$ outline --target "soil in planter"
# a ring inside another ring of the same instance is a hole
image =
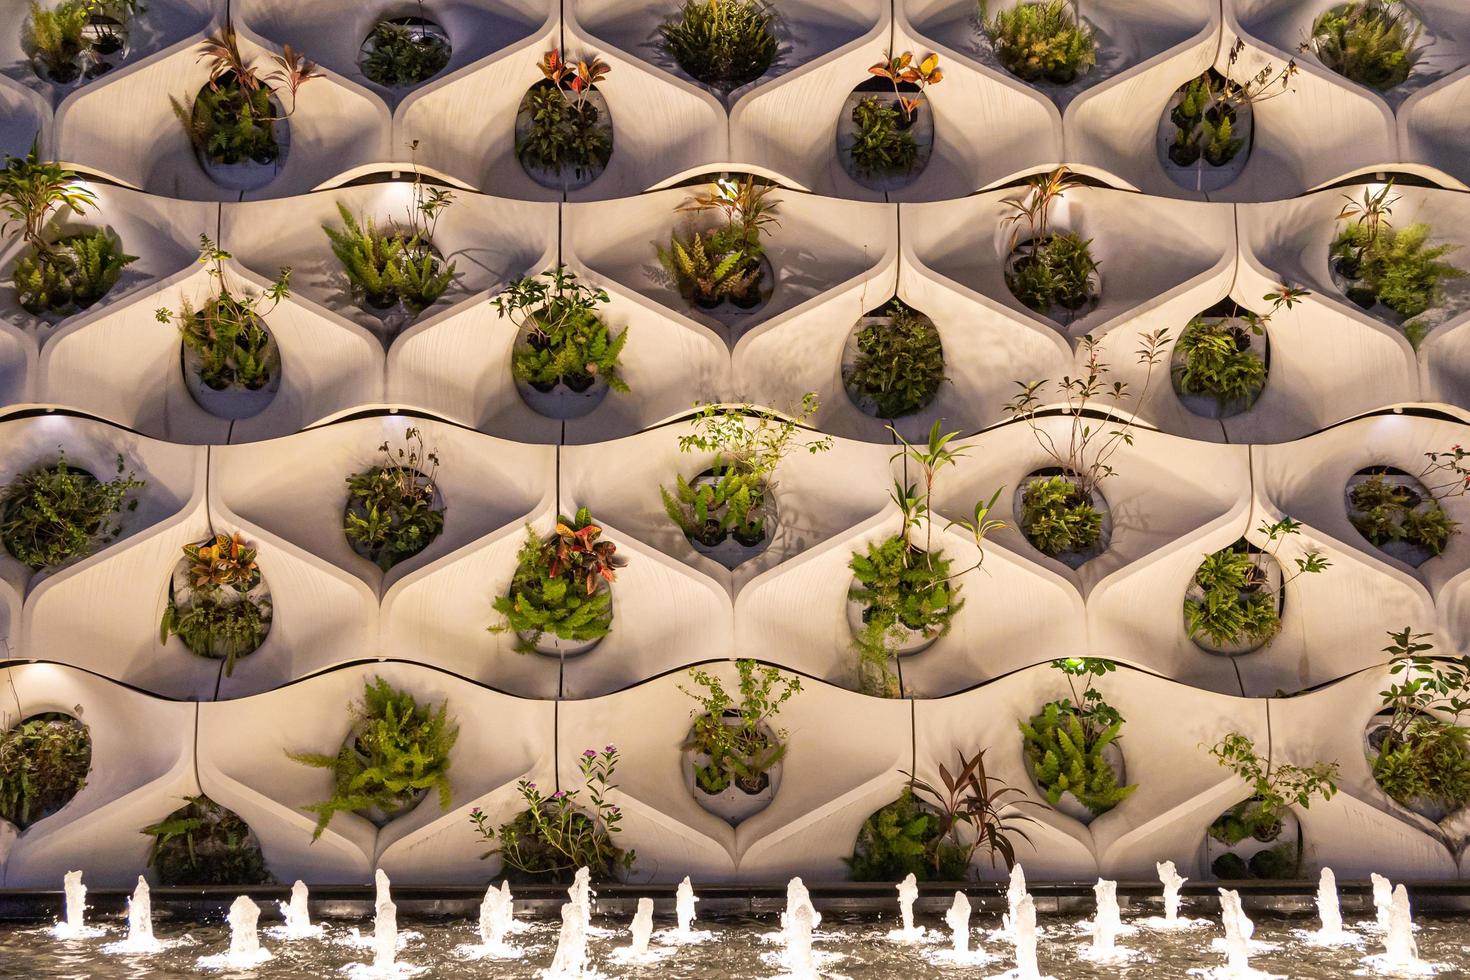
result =
[[[844,388],[855,407],[871,417],[893,419],[915,414],[929,407],[946,379],[944,353],[940,333],[928,316],[895,299],[859,319],[848,336],[843,350],[841,372]]]
[[[1052,552],[1041,547],[1038,543],[1036,527],[1022,519],[1022,532],[1030,543],[1043,553],[1075,569],[1105,552],[1110,542],[1112,526],[1111,512],[1106,500],[1098,488],[1093,489],[1088,498],[1084,498],[1080,487],[1074,477],[1057,467],[1046,467],[1030,474],[1018,484],[1013,503],[1014,513],[1022,516],[1025,512],[1024,503],[1027,491],[1033,484],[1065,476],[1072,489],[1064,505],[1069,513],[1084,504],[1089,504],[1100,518],[1095,536],[1077,546],[1068,547]],[[1060,520],[1060,514],[1047,518],[1054,521]]]
[[[836,131],[836,150],[838,158],[848,176],[862,187],[877,191],[892,191],[908,186],[922,175],[932,156],[935,138],[934,115],[926,96],[913,83],[900,83],[898,93],[918,104],[906,112],[888,79],[872,78],[858,85],[844,101],[838,117]]]
[[[1019,242],[1005,260],[1004,277],[1008,288],[1023,306],[1059,324],[1068,325],[1092,312],[1100,302],[1101,284],[1100,273],[1091,259],[1090,244],[1072,232],[1058,232],[1041,238]],[[1054,271],[1051,276],[1044,275],[1041,270],[1048,266]]]
[[[605,97],[595,86],[586,94],[586,105],[581,115],[572,109],[569,101],[559,102],[551,97],[555,87],[545,79],[531,87],[521,101],[515,121],[515,141],[516,155],[525,173],[540,186],[563,191],[577,190],[591,184],[605,171],[614,149],[613,119]],[[536,134],[535,115],[538,111],[543,114],[555,112],[561,116],[552,124],[556,132],[554,142],[566,156],[550,160],[544,151],[554,140],[532,139]],[[566,149],[569,145],[583,148],[575,157]],[[562,94],[570,101],[574,93],[564,89]]]
[[[1451,531],[1443,531],[1445,521],[1451,529],[1457,525],[1445,516],[1441,505],[1417,478],[1397,468],[1382,466],[1361,469],[1350,478],[1343,491],[1348,518],[1358,532],[1372,545],[1387,554],[1414,567],[1418,567],[1442,551],[1448,542]]]
[[[189,799],[189,803],[149,829],[156,833],[158,841],[148,863],[156,872],[158,883],[163,886],[260,885],[273,883],[257,836],[240,816],[203,796]]]
[[[25,783],[30,804],[22,811],[19,797],[1,813],[0,817],[12,823],[22,831],[63,809],[80,790],[91,766],[92,742],[89,729],[78,719],[62,713],[47,712],[31,715],[0,736],[0,772],[12,783]]]
[[[1255,334],[1234,303],[1225,300],[1191,320],[1174,345],[1171,353],[1170,374],[1174,390],[1181,402],[1192,414],[1211,419],[1229,418],[1250,411],[1259,399],[1269,378],[1270,362],[1269,333]],[[1218,392],[1194,377],[1186,377],[1186,336],[1192,337],[1196,331],[1204,331],[1209,335],[1227,335],[1231,342],[1226,353],[1219,358],[1196,353],[1196,359],[1221,377],[1236,378],[1246,373],[1242,357],[1249,356],[1262,364],[1263,370],[1259,371],[1260,383],[1248,396],[1221,397]]]
[[[359,68],[370,81],[388,88],[406,88],[418,85],[441,72],[448,65],[452,51],[450,39],[442,27],[432,20],[415,16],[388,18],[379,22],[360,46],[358,61]]]
[[[1239,656],[1259,650],[1270,642],[1279,632],[1281,619],[1284,615],[1286,597],[1281,566],[1275,558],[1242,539],[1232,547],[1236,553],[1254,555],[1261,570],[1252,573],[1252,580],[1239,593],[1239,600],[1244,603],[1249,596],[1267,588],[1274,593],[1278,628],[1269,636],[1258,640],[1250,637],[1240,638],[1233,642],[1218,645],[1202,631],[1190,637],[1193,643],[1206,652],[1226,656]],[[1186,602],[1203,603],[1205,593],[1192,576],[1185,592]],[[1188,612],[1181,611],[1185,633],[1189,635]]]

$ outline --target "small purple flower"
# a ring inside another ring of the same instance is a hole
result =
[[[609,811],[615,814],[620,812],[620,808],[615,805],[609,805]]]
[[[617,751],[615,745],[610,744],[605,747],[604,751],[609,754],[615,753]]]
[[[584,751],[583,756],[588,759],[595,758],[597,753],[590,748]]]
[[[565,791],[558,791],[552,795],[551,799],[555,800],[559,800],[563,798],[567,795]]]
[[[472,811],[471,817],[475,817],[482,816],[483,812],[481,808],[475,807]]]
[[[527,788],[533,790],[537,788],[536,784],[533,782],[529,782],[525,784]]]

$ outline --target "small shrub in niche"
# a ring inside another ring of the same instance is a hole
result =
[[[762,666],[752,659],[737,660],[739,702],[730,696],[719,677],[696,667],[689,671],[691,680],[705,689],[701,692],[679,688],[701,705],[684,747],[709,759],[695,768],[696,787],[708,794],[721,794],[733,784],[748,795],[761,792],[769,783],[769,772],[782,760],[786,751],[786,732],[769,726],[787,700],[802,690],[799,677],[783,674],[779,668]]]
[[[187,592],[172,591],[160,625],[160,644],[175,634],[194,655],[224,660],[225,676],[231,676],[237,660],[257,650],[269,632],[273,609],[269,596],[252,594],[262,582],[254,548],[248,547],[241,536],[218,533],[206,543],[182,546],[187,562]]]
[[[9,555],[36,571],[94,553],[98,546],[115,540],[122,530],[117,515],[136,510],[138,502],[135,492],[147,485],[128,470],[120,453],[116,461],[116,478],[104,483],[85,471],[68,465],[64,451],[59,451],[55,462],[37,466],[13,479],[0,494],[0,539]]]
[[[1252,352],[1252,337],[1265,337],[1265,328],[1280,309],[1291,309],[1297,302],[1310,295],[1308,291],[1284,282],[1263,298],[1273,304],[1265,315],[1235,306],[1235,317],[1241,323],[1231,323],[1230,318],[1194,317],[1181,333],[1177,346],[1179,359],[1173,371],[1177,389],[1186,394],[1212,396],[1222,411],[1229,405],[1253,403],[1264,387],[1268,376],[1265,360]]]
[[[1450,814],[1470,804],[1470,730],[1460,724],[1460,718],[1470,707],[1470,657],[1437,658],[1432,655],[1433,645],[1424,641],[1433,634],[1412,632],[1407,626],[1401,632],[1390,632],[1391,645],[1383,649],[1390,657],[1392,679],[1381,695],[1383,708],[1389,715],[1388,723],[1369,733],[1370,760],[1375,780],[1391,798],[1409,807],[1434,806]]]
[[[1372,238],[1361,225],[1350,225],[1340,233],[1331,246],[1333,258],[1339,261],[1339,271],[1351,270],[1355,294],[1361,298],[1369,296],[1405,318],[1415,317],[1443,301],[1443,282],[1465,276],[1464,270],[1441,259],[1459,247],[1451,243],[1429,244],[1430,227],[1421,223],[1398,230],[1386,228]]]
[[[1233,78],[1233,69],[1244,49],[1244,41],[1238,40],[1230,51],[1226,75],[1208,70],[1179,89],[1180,101],[1171,111],[1171,121],[1175,127],[1175,136],[1168,149],[1170,161],[1181,167],[1191,166],[1203,158],[1211,167],[1221,167],[1231,162],[1245,146],[1245,139],[1238,135],[1242,109],[1254,106],[1291,91],[1290,83],[1300,69],[1293,60],[1277,71],[1268,65],[1242,83]]]
[[[1117,774],[1104,752],[1116,742],[1125,720],[1094,686],[1094,679],[1116,669],[1112,661],[1090,658],[1054,660],[1051,666],[1066,675],[1072,696],[1046,704],[1040,713],[1020,725],[1028,767],[1049,804],[1055,807],[1065,793],[1070,793],[1096,816],[1108,811],[1130,796],[1137,786],[1119,786]],[[1078,694],[1075,678],[1085,678],[1083,690]]]
[[[332,772],[334,785],[330,799],[304,808],[318,816],[313,839],[319,838],[337,813],[354,812],[384,822],[417,805],[431,790],[436,794],[440,808],[447,811],[453,799],[449,778],[450,752],[458,738],[459,726],[447,716],[447,700],[435,708],[418,702],[410,692],[396,689],[380,676],[366,683],[362,700],[350,706],[354,726],[336,754],[286,753],[293,761]]]
[[[0,735],[0,816],[22,830],[60,810],[84,787],[91,764],[92,743],[89,731],[81,721],[66,715],[46,713],[27,718]]]
[[[589,868],[593,881],[615,881],[634,866],[636,853],[618,848],[615,837],[621,832],[621,810],[608,800],[616,785],[612,781],[620,757],[615,746],[608,745],[600,752],[589,747],[578,759],[587,802],[582,802],[582,789],[560,790],[546,796],[535,783],[522,779],[517,785],[526,808],[497,830],[478,807],[470,817],[482,841],[497,845],[482,855],[482,859],[497,855],[503,859],[503,875],[513,881],[570,881],[578,868]]]
[[[605,381],[612,390],[625,392],[629,389],[618,373],[620,355],[629,335],[626,329],[614,336],[598,314],[597,307],[610,301],[606,290],[581,284],[576,275],[561,265],[536,277],[523,277],[508,284],[505,293],[491,301],[500,317],[509,318],[516,327],[527,332],[526,342],[518,344],[512,353],[512,372],[515,379],[547,393],[561,383],[576,392],[586,391],[598,380]]]
[[[1418,491],[1401,483],[1388,480],[1383,472],[1377,472],[1349,492],[1349,521],[1376,548],[1398,540],[1426,549],[1433,555],[1440,555],[1453,536],[1459,533],[1459,523],[1450,518],[1438,500],[1432,497],[1426,502]]]
[[[918,412],[930,403],[946,380],[943,348],[939,333],[930,319],[895,298],[879,320],[861,327],[856,336],[856,356],[844,379],[846,384],[860,395],[871,400],[879,418],[898,418]]]
[[[350,543],[385,572],[398,563],[419,553],[431,543],[444,528],[445,508],[436,505],[438,457],[437,450],[426,450],[421,430],[410,426],[404,433],[404,445],[394,449],[386,440],[379,448],[382,458],[381,464],[347,478],[348,502],[345,517],[344,532]]]
[[[1082,551],[1092,547],[1101,539],[1102,517],[1076,483],[1063,476],[1058,475],[1035,480],[1023,491],[1021,525],[1022,532],[1042,553],[1052,556],[1071,551]]]
[[[124,268],[138,257],[125,254],[117,237],[104,228],[68,235],[53,241],[45,234],[48,223],[58,214],[82,215],[98,206],[93,192],[80,184],[74,171],[40,160],[35,144],[24,159],[7,155],[0,176],[0,212],[5,216],[0,235],[15,225],[27,250],[17,257],[12,276],[19,304],[32,315],[53,314],[68,315],[91,306],[116,285]]]
[[[373,82],[391,88],[399,88],[417,85],[442,71],[450,61],[451,50],[449,44],[438,34],[427,30],[423,22],[404,19],[379,21],[368,36],[372,49],[361,65],[364,75]]]
[[[602,638],[610,632],[612,616],[611,596],[607,586],[616,580],[616,571],[623,563],[612,542],[599,540],[602,528],[592,522],[589,510],[582,506],[571,520],[560,516],[553,534],[545,541],[529,526],[508,595],[496,598],[494,608],[505,620],[488,628],[495,633],[510,631],[517,633],[517,649],[526,652],[534,650],[546,632],[567,642],[583,642]]]
[[[1071,232],[1054,232],[1049,224],[1051,206],[1075,185],[1067,168],[1061,167],[1050,173],[1029,179],[1027,193],[1019,200],[1005,202],[1014,211],[1004,221],[1014,229],[1005,275],[1007,286],[1021,303],[1034,311],[1047,315],[1057,307],[1072,314],[1080,310],[1096,297],[1098,263],[1091,257],[1091,242]],[[1022,222],[1027,226],[1027,237],[1022,241]]]
[[[91,18],[93,5],[87,0],[64,0],[49,9],[39,2],[31,1],[23,37],[23,46],[51,80],[60,84],[68,84],[82,75],[82,56],[88,48],[83,32]]]
[[[778,44],[775,34],[776,16],[773,10],[760,0],[684,0],[678,14],[658,28],[665,50],[685,72],[700,82],[727,92],[760,78],[774,62],[778,54]]]
[[[937,54],[932,53],[917,61],[910,51],[896,56],[885,50],[884,59],[869,68],[869,73],[890,82],[894,91],[892,101],[874,95],[865,96],[852,108],[852,118],[855,128],[850,154],[854,170],[870,179],[911,173],[919,159],[920,147],[911,130],[924,104],[923,92],[926,87],[939,83],[944,78]]]
[[[1313,52],[1326,66],[1354,82],[1382,91],[1398,86],[1408,78],[1418,60],[1417,46],[1422,30],[1405,4],[1397,0],[1356,0],[1335,6],[1318,16],[1312,26],[1310,39],[1301,45],[1301,50]]]
[[[1267,538],[1267,550],[1253,552],[1244,540],[1207,556],[1196,571],[1192,581],[1201,593],[1200,598],[1186,597],[1184,607],[1187,629],[1191,638],[1202,639],[1221,647],[1247,642],[1259,644],[1267,642],[1281,629],[1278,611],[1279,594],[1271,585],[1266,567],[1286,537],[1299,533],[1300,523],[1288,517],[1275,523],[1263,521],[1257,532]],[[1316,551],[1310,551],[1303,557],[1294,559],[1296,572],[1283,576],[1281,590],[1300,575],[1319,573],[1331,564]]]
[[[605,168],[613,151],[609,123],[601,118],[601,110],[590,98],[594,86],[608,74],[610,67],[596,57],[571,63],[563,60],[559,49],[552,48],[538,65],[546,80],[530,90],[521,101],[521,111],[529,115],[530,124],[525,136],[517,142],[516,153],[522,165],[561,175],[568,171],[581,180]]]
[[[940,833],[940,815],[934,809],[918,800],[910,786],[905,785],[898,799],[875,812],[866,819],[859,832],[852,855],[844,859],[853,881],[899,881],[913,873],[917,880],[960,881],[968,876],[967,859],[964,848]]]
[[[1233,807],[1214,821],[1208,829],[1209,836],[1228,848],[1251,838],[1262,843],[1275,842],[1283,833],[1283,815],[1294,805],[1308,810],[1314,799],[1330,800],[1337,790],[1338,764],[1317,762],[1307,767],[1272,762],[1259,756],[1251,738],[1232,731],[1208,749],[1219,765],[1229,769],[1251,786],[1252,796]],[[1237,854],[1221,855],[1211,866],[1216,878],[1295,878],[1299,860],[1293,839],[1259,852],[1247,862]]]
[[[143,829],[142,833],[153,838],[147,865],[155,869],[160,883],[165,886],[236,885],[263,885],[273,883],[256,835],[241,817],[205,796],[183,797],[185,805],[161,821]]]
[[[745,309],[757,305],[762,298],[761,287],[764,271],[761,260],[765,253],[762,238],[769,226],[780,225],[776,215],[778,203],[767,199],[771,187],[757,184],[749,174],[740,183],[722,179],[677,211],[695,214],[717,212],[724,223],[708,232],[695,229],[672,235],[669,247],[656,246],[658,259],[665,272],[686,299],[705,309],[713,308],[726,299]]]
[[[1064,85],[1071,82],[1096,63],[1096,42],[1091,28],[1080,20],[1075,0],[1027,0],[1007,10],[998,11],[993,19],[988,17],[988,2],[980,0],[980,20],[999,60],[1011,73],[1028,82],[1045,82]]]

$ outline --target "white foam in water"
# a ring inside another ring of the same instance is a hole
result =
[[[227,918],[230,929],[230,946],[228,952],[204,957],[198,960],[198,964],[202,969],[221,970],[233,970],[254,968],[272,959],[272,953],[260,946],[258,932],[259,907],[249,898],[243,895],[236,898],[230,908]]]
[[[1320,873],[1316,899],[1320,928],[1314,931],[1298,931],[1297,935],[1314,945],[1327,946],[1361,945],[1361,937],[1347,931],[1343,927],[1335,876],[1330,868],[1324,867]]]
[[[1398,976],[1429,976],[1438,972],[1438,966],[1420,959],[1414,938],[1410,907],[1406,887],[1400,883],[1391,894],[1384,940],[1384,952],[1363,958],[1364,965],[1375,972]]]
[[[478,931],[480,940],[479,944],[471,944],[456,946],[456,956],[467,959],[493,958],[500,959],[513,959],[522,956],[522,950],[506,941],[506,937],[513,932],[522,930],[524,926],[514,920],[514,902],[508,879],[498,888],[492,885],[488,887],[479,910]]]
[[[596,976],[588,970],[586,925],[583,911],[574,900],[561,906],[561,924],[557,946],[551,966],[540,974],[547,980],[576,980]],[[573,885],[574,896],[578,886]]]
[[[674,949],[650,949],[649,943],[653,932],[654,903],[652,898],[642,896],[638,901],[636,913],[630,927],[630,941],[627,946],[613,951],[612,957],[620,963],[637,964],[649,964],[674,954]]]
[[[1205,927],[1211,924],[1208,919],[1181,917],[1179,913],[1181,901],[1180,889],[1188,879],[1179,875],[1173,861],[1156,862],[1156,871],[1163,886],[1163,900],[1165,913],[1163,917],[1152,916],[1140,920],[1139,925],[1144,928],[1156,930],[1166,930],[1189,929]]]
[[[714,938],[712,932],[692,929],[696,918],[695,905],[699,900],[694,893],[690,878],[686,875],[677,887],[675,902],[676,926],[673,930],[661,930],[655,938],[658,943],[671,946],[697,944]]]
[[[1205,977],[1215,980],[1286,980],[1249,967],[1249,955],[1258,944],[1252,944],[1254,925],[1243,911],[1238,892],[1219,888],[1222,923],[1226,935],[1222,945],[1227,958],[1224,966],[1209,968],[1196,968],[1188,971],[1190,975]],[[1211,946],[1221,947],[1221,940],[1216,940]]]
[[[283,925],[269,927],[265,933],[272,938],[291,941],[320,938],[325,933],[324,926],[311,924],[309,909],[309,890],[303,881],[295,880],[289,901],[277,903],[284,921]]]
[[[905,943],[912,943],[923,939],[926,930],[921,926],[915,926],[913,919],[913,905],[918,896],[916,876],[910,872],[904,880],[896,885],[902,925],[900,929],[889,931],[886,936],[889,941]]]
[[[162,951],[166,945],[154,937],[149,886],[140,874],[133,893],[128,902],[128,932],[125,940],[102,947],[104,952],[122,955],[146,955]]]
[[[1090,927],[1091,943],[1080,951],[1081,957],[1096,962],[1118,962],[1130,959],[1137,955],[1137,951],[1116,945],[1116,939],[1124,930],[1116,894],[1117,882],[1099,879],[1094,887],[1096,911]]]
[[[981,948],[971,948],[971,935],[970,924],[972,912],[971,904],[963,892],[956,891],[951,907],[946,912],[944,918],[951,931],[951,948],[934,953],[934,959],[948,966],[965,965],[979,965],[994,959]]]
[[[1007,930],[1014,939],[1016,968],[987,980],[1055,980],[1050,977],[1043,977],[1039,971],[1037,955],[1037,929],[1035,908],[1033,898],[1024,892],[1024,878],[1021,878],[1022,893],[1007,921]]]
[[[51,932],[56,939],[68,940],[96,937],[104,934],[104,929],[85,926],[85,897],[87,889],[82,883],[82,871],[70,871],[65,874],[63,879],[64,897],[64,918],[56,924]]]

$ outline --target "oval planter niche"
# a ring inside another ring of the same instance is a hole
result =
[[[1109,505],[1098,487],[1094,487],[1089,496],[1090,505],[1101,517],[1101,525],[1097,540],[1089,547],[1078,549],[1066,549],[1049,556],[1073,569],[1078,569],[1088,561],[1104,553],[1110,544],[1113,522]],[[1059,467],[1047,467],[1033,472],[1019,481],[1013,499],[1014,514],[1024,514],[1023,501],[1027,488],[1033,483],[1065,475]],[[1076,485],[1076,479],[1069,476],[1068,481],[1073,485],[1079,497],[1081,492]],[[1036,547],[1023,525],[1022,530],[1029,542]]]
[[[835,135],[837,157],[848,176],[862,187],[877,191],[894,191],[910,185],[923,173],[932,156],[935,134],[933,110],[926,96],[912,83],[900,83],[898,91],[906,98],[919,103],[912,112],[906,114],[898,102],[891,82],[875,78],[859,84],[846,98],[839,113]],[[876,100],[867,104],[898,113],[893,139],[913,144],[913,156],[907,166],[866,169],[855,160],[853,150],[860,131],[860,125],[856,117],[863,111],[864,100]]]
[[[692,749],[684,749],[681,755],[681,768],[686,788],[699,806],[734,826],[769,807],[779,789],[781,780],[782,766],[779,762],[762,775],[762,786],[754,792],[744,789],[734,777],[722,792],[713,794],[705,791],[699,786],[696,776],[696,769],[708,765],[710,757]],[[736,726],[741,723],[737,712],[727,712],[724,724]],[[761,731],[774,742],[775,735],[763,724]]]

